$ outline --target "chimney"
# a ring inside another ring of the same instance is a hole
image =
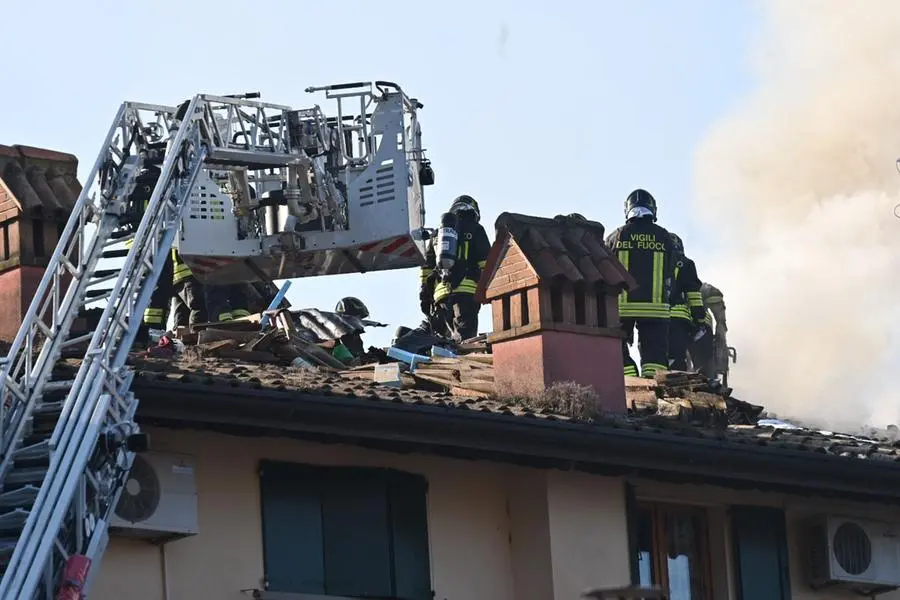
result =
[[[495,388],[502,395],[537,395],[553,382],[572,381],[595,388],[603,410],[624,413],[626,406],[617,298],[620,291],[636,287],[636,283],[619,261],[605,249],[603,225],[576,215],[551,219],[504,212],[496,220],[496,237],[479,283],[478,300],[492,305],[493,331],[488,340],[492,346]]]
[[[82,189],[77,179],[77,158],[72,155],[34,147],[0,145],[0,341],[11,341],[16,335],[68,219]]]

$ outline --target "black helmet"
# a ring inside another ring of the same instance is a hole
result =
[[[334,311],[339,314],[343,314],[356,317],[360,319],[366,319],[369,315],[369,311],[363,302],[357,298],[353,297],[345,297],[338,302]]]
[[[475,199],[468,195],[460,195],[453,201],[448,212],[456,214],[467,211],[472,212],[474,215],[476,222],[480,222],[480,210],[478,204]]]
[[[670,237],[674,247],[674,249],[677,253],[682,254],[684,253],[684,247],[683,242],[680,237],[676,234],[670,232]]]
[[[657,204],[655,199],[650,193],[643,189],[637,189],[630,193],[625,202],[625,211],[626,221],[635,218],[647,216],[651,216],[654,223],[657,219]]]

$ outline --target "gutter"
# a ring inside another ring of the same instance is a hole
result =
[[[465,450],[497,460],[497,456],[555,463],[559,468],[606,469],[635,474],[651,471],[661,476],[696,477],[744,487],[779,487],[800,492],[890,501],[900,500],[900,465],[891,461],[863,460],[814,452],[696,437],[650,428],[585,424],[427,404],[410,404],[386,400],[250,388],[140,380],[136,379],[132,390],[141,399],[137,418],[164,424],[186,424],[197,427],[226,426],[281,432],[285,434],[310,434]]]

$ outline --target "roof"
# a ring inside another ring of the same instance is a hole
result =
[[[561,280],[575,284],[604,284],[614,288],[633,289],[637,284],[627,270],[607,249],[604,242],[605,228],[601,223],[574,216],[558,215],[552,219],[505,212],[496,219],[496,238],[491,250],[482,276],[480,288],[486,288],[492,279],[502,259],[508,240],[514,241],[541,280]]]
[[[814,430],[772,420],[757,420],[761,408],[699,390],[695,379],[667,382],[629,381],[628,392],[630,410],[624,414],[585,414],[565,408],[573,403],[543,402],[390,387],[363,376],[217,358],[158,359],[134,356],[129,360],[136,373],[132,388],[141,401],[137,418],[142,424],[210,429],[241,435],[295,436],[322,441],[353,443],[393,451],[423,451],[458,457],[520,462],[534,466],[587,469],[592,472],[653,473],[653,477],[682,481],[681,476],[712,484],[835,495],[860,500],[900,498],[900,443],[888,435],[851,435]],[[79,365],[74,359],[59,364],[60,371],[70,371]]]
[[[70,214],[83,188],[77,179],[78,159],[73,155],[46,149],[19,145],[10,146],[0,145],[0,195],[11,194],[19,210],[34,214],[39,212],[48,215],[62,216]]]

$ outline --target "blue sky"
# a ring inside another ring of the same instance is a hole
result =
[[[299,107],[311,104],[305,86],[371,79],[391,79],[423,102],[422,121],[424,142],[436,172],[437,184],[427,189],[426,210],[432,225],[457,194],[468,193],[480,201],[484,225],[492,238],[495,216],[506,210],[546,216],[575,211],[606,224],[608,231],[621,223],[623,198],[635,187],[645,187],[658,198],[661,224],[681,234],[702,275],[703,256],[716,251],[711,236],[705,236],[690,208],[693,150],[707,130],[753,86],[746,51],[759,18],[751,0],[683,0],[514,2],[510,1],[434,3],[388,0],[377,4],[358,1],[340,3],[260,0],[251,3],[220,0],[121,2],[87,0],[55,5],[51,19],[42,3],[13,3],[3,8],[5,23],[38,24],[4,29],[4,79],[11,93],[0,96],[0,143],[42,146],[77,154],[86,176],[120,101],[129,100],[174,104],[198,92],[221,94],[260,90],[267,101]],[[288,296],[295,305],[330,308],[344,295],[357,295],[367,303],[373,318],[391,324],[389,329],[369,334],[368,343],[387,344],[395,325],[418,323],[417,272],[405,271],[297,280]],[[481,312],[481,331],[491,328],[488,307]]]

